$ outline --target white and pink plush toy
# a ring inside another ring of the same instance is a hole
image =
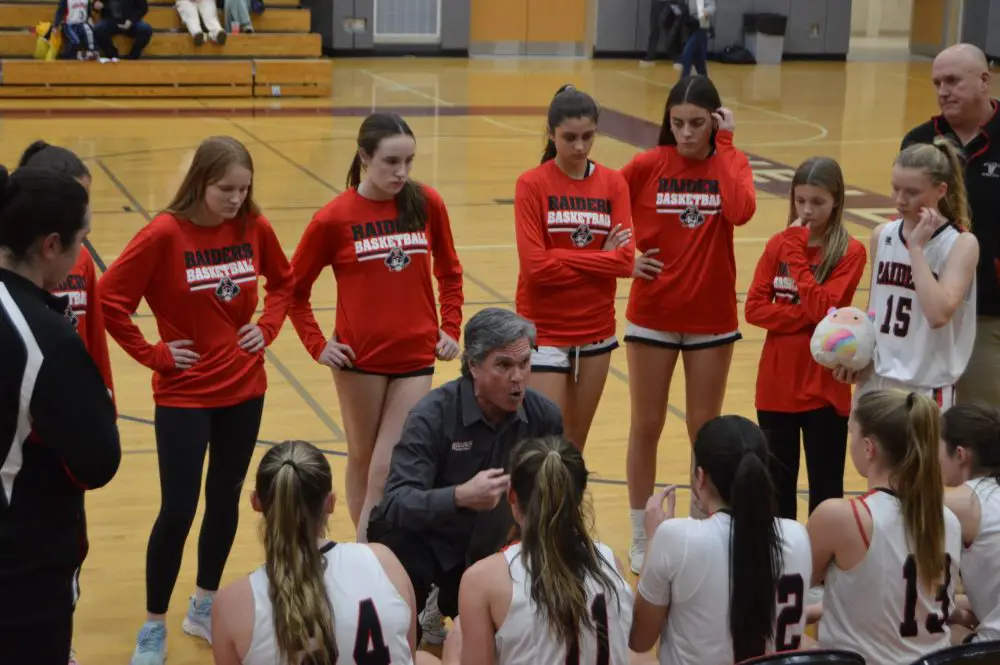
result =
[[[872,320],[860,309],[853,307],[831,308],[825,318],[819,322],[812,336],[810,346],[813,357],[820,365],[832,369],[838,366],[842,366],[852,371],[858,371],[868,366],[873,360],[875,348],[875,332]]]

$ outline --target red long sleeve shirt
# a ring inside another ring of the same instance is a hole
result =
[[[630,242],[612,251],[602,249],[609,233],[616,225],[631,229],[631,208],[627,184],[618,172],[596,164],[592,173],[582,180],[571,179],[551,160],[523,174],[517,181],[515,200],[515,226],[520,268],[516,294],[516,308],[519,314],[532,321],[537,328],[537,344],[541,346],[573,346],[589,344],[613,336],[616,328],[614,300],[616,293],[616,277],[631,277],[634,261],[634,244]]]
[[[275,339],[285,318],[293,289],[293,277],[290,265],[268,220],[261,215],[247,220],[229,220],[216,227],[203,227],[164,212],[137,233],[99,282],[99,293],[109,333],[132,358],[153,370],[153,396],[157,405],[192,408],[210,408],[234,405],[264,394],[267,384],[263,350],[254,354],[240,349],[238,329],[251,322],[258,304],[259,276],[266,279],[263,313],[257,321],[267,346]],[[150,344],[131,317],[143,297],[154,314],[161,342]],[[177,370],[167,342],[179,340],[193,340],[191,348],[201,357],[190,369]]]
[[[375,201],[362,197],[354,187],[341,194],[316,213],[299,242],[292,260],[295,277],[295,293],[289,316],[306,350],[317,360],[328,342],[311,309],[310,298],[314,283],[327,265],[332,267],[336,283],[337,302],[334,338],[351,347],[355,355],[353,366],[359,370],[382,374],[404,374],[433,366],[440,329],[457,341],[460,335],[464,299],[462,269],[454,244],[445,202],[435,190],[422,184],[428,215],[424,231],[404,232],[398,224],[395,200]],[[438,284],[441,322],[439,326],[432,280],[432,273]]]
[[[766,329],[767,333],[760,358],[756,387],[756,408],[763,411],[801,412],[832,406],[842,415],[850,415],[851,387],[834,379],[831,371],[818,364],[812,357],[810,341],[816,325],[826,316],[829,308],[850,307],[866,265],[866,250],[863,243],[850,237],[846,252],[822,284],[815,282],[814,273],[822,259],[822,247],[807,247],[809,229],[797,227],[780,232],[770,239],[757,265],[745,305],[745,317],[748,323]]]
[[[662,272],[651,281],[639,277],[633,281],[625,317],[636,325],[660,331],[699,334],[723,334],[737,330],[736,273],[734,250],[734,228],[748,222],[756,211],[756,198],[751,167],[746,156],[732,145],[732,132],[717,131],[715,153],[702,161],[682,157],[673,146],[661,146],[636,155],[622,170],[630,191],[637,249],[642,252],[658,247],[659,253],[651,256],[664,264]]]
[[[54,295],[69,298],[69,311],[72,315],[74,324],[87,350],[97,366],[114,402],[114,387],[103,311],[97,297],[97,280],[96,268],[91,255],[87,249],[82,247],[76,263],[64,281],[53,291]]]

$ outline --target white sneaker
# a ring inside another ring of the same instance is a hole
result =
[[[634,541],[630,544],[629,553],[630,567],[632,572],[636,575],[640,574],[644,560],[646,541]]]
[[[426,603],[425,608],[419,617],[419,620],[423,635],[423,640],[429,644],[434,645],[442,645],[447,634],[447,630],[444,624],[444,619],[438,607],[439,589],[433,586]]]

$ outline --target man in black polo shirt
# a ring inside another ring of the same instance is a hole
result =
[[[515,443],[527,438],[563,434],[563,424],[559,408],[544,396],[527,388],[535,330],[532,324],[509,310],[490,308],[473,315],[465,327],[461,377],[432,390],[409,412],[400,441],[393,452],[383,498],[372,512],[368,530],[368,540],[388,546],[400,560],[413,583],[418,613],[424,609],[432,584],[438,588],[437,606],[441,614],[453,618],[457,615],[458,586],[463,572],[473,563],[496,552],[510,541],[515,524],[505,495],[509,484],[509,454]]]
[[[991,76],[985,54],[971,44],[959,44],[943,50],[933,62],[932,75],[941,114],[910,131],[903,139],[902,149],[913,143],[931,143],[937,135],[949,136],[962,147],[966,162],[965,178],[972,221],[972,230],[980,244],[980,260],[977,276],[977,328],[975,345],[966,371],[957,386],[957,403],[981,400],[1000,407],[1000,111],[1000,100],[990,99],[989,90]]]

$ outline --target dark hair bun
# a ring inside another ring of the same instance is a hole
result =
[[[43,140],[37,140],[28,146],[24,151],[19,162],[18,167],[23,167],[27,165],[33,157],[50,146],[48,143]]]

